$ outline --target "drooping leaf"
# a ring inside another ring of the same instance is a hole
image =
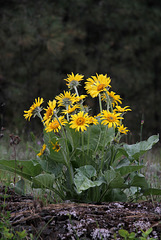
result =
[[[123,166],[119,168],[115,169],[117,173],[118,172],[122,175],[120,176],[124,176],[132,172],[138,171],[139,170],[144,167],[144,165],[141,165],[137,166]]]
[[[39,174],[38,176],[34,177],[33,178],[33,183],[32,187],[35,188],[45,188],[53,190],[53,185],[55,180],[55,176],[54,174],[50,174],[46,173],[44,174]]]
[[[153,145],[159,141],[159,135],[154,135],[150,137],[149,136],[148,140],[139,142],[139,143],[134,144],[130,145],[126,144],[123,145],[124,152],[129,158],[138,160],[140,156],[144,154],[147,151],[151,149]]]
[[[161,189],[151,188],[147,188],[149,189],[146,189],[142,191],[144,196],[153,195],[161,195]]]
[[[15,173],[31,181],[32,181],[32,177],[34,177],[38,175],[42,172],[42,169],[39,163],[34,162],[31,160],[0,160],[0,169],[10,171],[10,172]]]
[[[142,188],[146,188],[144,189],[148,188],[148,184],[144,176],[145,175],[139,174],[135,174],[137,175],[134,175],[133,179],[131,181],[130,185],[133,186]]]
[[[44,171],[48,173],[54,174],[56,178],[58,176],[59,176],[62,171],[63,165],[62,163],[57,162],[52,159],[48,157],[47,158],[42,160],[40,158],[39,162],[43,170]]]

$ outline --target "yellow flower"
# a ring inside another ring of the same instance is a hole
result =
[[[75,114],[71,116],[71,120],[70,125],[72,126],[69,126],[77,131],[83,131],[87,130],[87,128],[89,125],[89,120],[88,113],[83,113],[85,112],[81,111],[77,114]]]
[[[27,121],[27,118],[30,122],[30,119],[33,115],[34,117],[38,114],[38,112],[39,114],[42,109],[41,110],[40,106],[43,102],[43,98],[38,97],[38,99],[35,99],[35,103],[34,101],[33,103],[29,110],[27,112],[25,109],[24,114],[25,112],[24,116]]]
[[[120,104],[122,104],[122,100],[121,102],[122,98],[121,99],[120,95],[116,95],[116,93],[112,91],[111,92],[107,92],[111,100],[113,107],[116,103],[117,106],[119,101]]]
[[[49,99],[48,106],[46,109],[43,109],[47,112],[44,113],[43,121],[50,121],[53,115],[53,112],[56,106],[56,100],[50,101]]]
[[[122,125],[118,127],[119,132],[125,134],[127,134],[128,130],[129,131],[126,126],[125,128],[123,124]]]
[[[38,154],[37,153],[37,157],[38,155],[39,157],[43,155],[46,149],[46,144],[43,144],[42,148]]]
[[[130,106],[126,106],[122,108],[123,107],[117,106],[116,107],[114,111],[117,112],[115,111],[122,113],[129,111],[133,111],[129,108],[128,107]]]
[[[69,105],[68,110],[62,110],[62,113],[66,114],[70,114],[74,112],[74,111],[79,108],[81,107],[77,104],[71,107],[71,105],[70,107]]]
[[[64,119],[64,116],[60,116],[59,118],[59,122],[55,117],[50,123],[47,123],[46,126],[45,130],[46,132],[50,132],[54,131],[55,132],[59,132],[60,128],[61,130],[61,125],[66,125],[64,124],[68,122]]]
[[[62,94],[59,94],[59,96],[56,96],[55,99],[58,100],[58,106],[66,106],[64,107],[71,105],[73,105],[76,101],[76,94],[71,94],[71,93],[67,91],[65,92],[64,90],[64,94],[60,93]]]
[[[57,152],[59,152],[60,148],[61,148],[58,142],[57,141],[54,145],[51,141],[52,146],[53,144],[53,149]]]
[[[79,95],[81,96],[76,96],[76,102],[80,102],[81,101],[88,96],[86,95]]]
[[[92,124],[97,125],[98,124],[98,120],[94,117],[90,116],[89,119],[89,124]]]
[[[82,81],[84,76],[79,74],[76,74],[74,77],[73,71],[71,74],[67,74],[68,78],[67,79],[63,79],[69,83],[65,84],[69,87],[67,88],[73,89],[75,87],[79,86],[79,82]]]
[[[120,121],[119,120],[124,118],[120,117],[121,113],[111,113],[110,111],[104,110],[101,112],[101,118],[102,122],[100,122],[104,125],[107,125],[107,123],[109,128],[114,127],[116,127],[120,125]]]
[[[111,87],[110,84],[111,80],[109,76],[108,78],[106,73],[106,75],[100,74],[101,75],[96,74],[96,76],[92,76],[92,77],[87,79],[87,82],[85,82],[86,86],[85,84],[85,89],[88,91],[86,92],[92,96],[92,98],[97,97],[99,93],[107,91],[108,88]]]

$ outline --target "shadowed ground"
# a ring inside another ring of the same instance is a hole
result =
[[[114,234],[116,234],[115,239],[122,239],[118,234],[118,230],[123,228],[131,232],[133,231],[139,235],[136,236],[141,236],[141,229],[145,231],[153,226],[153,230],[150,236],[156,239],[161,239],[161,203],[147,201],[135,203],[127,203],[117,202],[97,204],[73,203],[69,203],[51,204],[45,207],[43,206],[42,202],[33,200],[32,196],[20,196],[9,189],[6,195],[8,195],[5,201],[6,205],[4,211],[11,211],[10,221],[15,231],[20,231],[25,229],[28,234],[32,233],[36,239],[50,240],[61,239],[80,239],[84,240],[91,239],[114,239]],[[0,211],[2,211],[2,205],[4,202],[4,188],[0,188]]]

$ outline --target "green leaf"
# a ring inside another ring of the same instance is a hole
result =
[[[79,174],[76,174],[74,178],[74,182],[77,188],[78,193],[82,193],[81,192],[88,189],[92,187],[100,186],[102,183],[103,182],[99,180],[97,181],[92,181],[86,177]]]
[[[10,172],[15,173],[15,169],[17,174],[31,181],[32,181],[32,177],[34,177],[41,173],[42,171],[42,169],[39,163],[36,164],[36,163],[31,160],[0,160],[0,169],[10,171]]]
[[[33,183],[32,187],[35,188],[45,188],[53,190],[53,185],[55,181],[55,175],[53,174],[44,173],[46,174],[41,174],[33,178]]]
[[[123,145],[123,149],[125,150],[125,154],[132,159],[132,158],[138,160],[140,156],[144,154],[147,151],[151,149],[153,145],[159,141],[159,135],[154,135],[150,137],[149,137],[147,141],[142,141],[138,143],[130,145],[126,144]]]
[[[23,179],[19,180],[15,185],[14,188],[15,192],[19,194],[24,195],[25,191],[25,181]]]
[[[42,168],[45,172],[50,173],[55,175],[55,177],[59,176],[62,171],[63,165],[62,163],[55,162],[54,160],[48,157],[47,158],[42,160],[40,158],[39,162]]]
[[[138,171],[139,170],[144,167],[144,165],[141,165],[137,166],[123,166],[119,168],[115,169],[115,171],[120,173],[122,177],[123,176],[124,176],[132,172]]]
[[[135,235],[137,235],[133,232],[132,231],[129,235],[129,239],[131,239],[135,240]]]
[[[154,229],[150,228],[146,231],[140,230],[142,231],[142,235],[146,240],[149,235],[153,230]]]
[[[90,148],[88,149],[94,150],[99,148],[102,147],[103,143],[104,138],[106,142],[105,146],[106,145],[110,142],[112,142],[115,136],[115,130],[114,128],[110,128],[107,130],[109,131],[105,131],[106,126],[98,124],[99,125],[90,125],[86,132],[84,132],[84,148],[86,149]],[[89,147],[88,145],[88,140],[89,141]],[[105,137],[105,132],[106,132],[106,136]]]
[[[24,230],[21,232],[16,231],[16,232],[20,239],[24,239],[27,235],[26,230]]]
[[[77,173],[79,173],[87,177],[88,178],[90,178],[96,176],[96,172],[95,168],[91,165],[87,165],[80,167],[76,169]]]
[[[144,196],[153,195],[161,195],[161,189],[152,188],[148,188],[148,189],[143,190],[143,194]]]
[[[87,166],[79,167],[81,168],[77,169],[77,173],[74,178],[74,182],[76,186],[78,193],[82,193],[81,192],[88,189],[92,187],[100,186],[103,182],[104,181],[100,180],[93,181],[90,179],[88,178],[94,177],[96,175],[96,171],[95,170],[92,166],[88,165]]]
[[[129,234],[127,230],[121,229],[118,231],[120,236],[126,238],[130,235]]]
[[[80,140],[80,133],[69,127],[69,124],[66,124],[66,128],[65,126],[66,130],[67,138],[70,143],[72,147],[72,151],[73,151],[79,146]]]
[[[108,186],[109,189],[118,188],[127,188],[127,186],[128,185],[124,184],[124,180],[121,176],[120,173],[115,171],[116,170],[110,169],[112,170],[108,170],[104,172],[104,177],[105,181]]]
[[[139,174],[135,174],[137,175],[134,175],[133,179],[131,181],[130,185],[133,186],[142,188],[146,188],[144,189],[148,188],[148,184],[144,176],[145,175]]]

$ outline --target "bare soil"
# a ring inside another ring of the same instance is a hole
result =
[[[32,233],[35,239],[52,240],[81,239],[79,240],[98,239],[104,240],[109,239],[122,239],[118,233],[118,229],[125,229],[129,232],[135,232],[137,237],[141,236],[141,229],[145,231],[151,227],[154,228],[150,236],[156,239],[161,239],[161,203],[148,201],[144,201],[136,203],[132,203],[126,202],[127,203],[118,202],[95,204],[76,203],[68,202],[70,203],[51,204],[43,206],[42,202],[37,200],[35,201],[32,196],[21,196],[16,194],[13,190],[9,189],[6,194],[4,187],[0,187],[0,209],[1,213],[8,211],[10,211],[10,221],[12,228],[16,231],[26,230],[28,234]],[[8,195],[5,201],[5,207],[3,207],[4,201],[4,196]]]

